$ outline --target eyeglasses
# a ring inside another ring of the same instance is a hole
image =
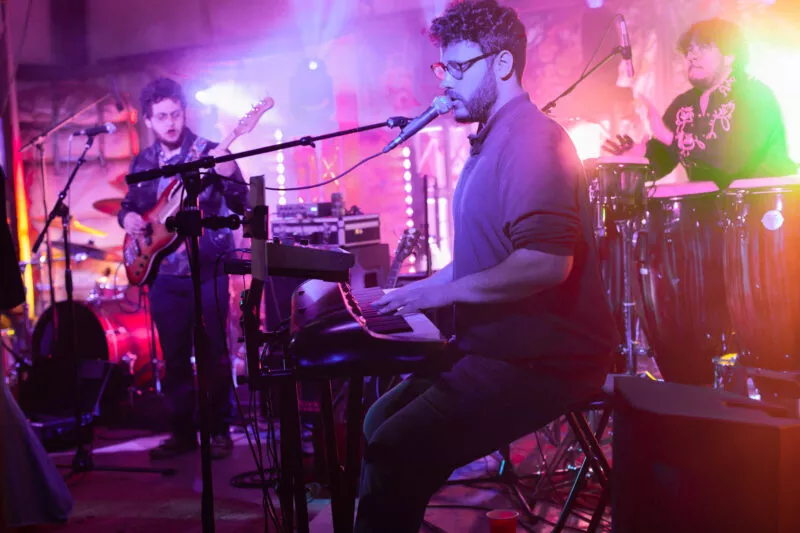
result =
[[[489,57],[498,53],[499,52],[492,52],[461,62],[450,61],[447,63],[438,62],[431,65],[431,69],[436,77],[442,81],[445,77],[448,72],[454,79],[459,80],[463,79],[463,74],[473,66],[478,61]]]
[[[165,122],[170,118],[175,121],[179,120],[183,113],[183,109],[179,109],[169,113],[158,113],[153,115],[152,119],[158,122]]]

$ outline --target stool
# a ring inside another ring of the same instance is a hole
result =
[[[600,396],[588,402],[569,411],[565,416],[584,454],[585,458],[575,480],[553,531],[557,533],[563,530],[569,517],[573,513],[578,494],[580,493],[590,472],[594,476],[601,488],[601,494],[598,504],[593,513],[587,531],[592,532],[596,531],[610,499],[610,484],[611,468],[599,442],[605,432],[609,422],[612,410],[611,397],[609,393],[603,391]],[[602,414],[596,431],[593,431],[586,417],[586,411],[600,410]]]
[[[596,531],[606,508],[610,501],[610,466],[599,442],[608,426],[612,410],[611,401],[612,381],[607,383],[603,390],[588,400],[572,408],[563,415],[572,431],[585,457],[553,531],[558,532],[563,530],[569,517],[574,510],[578,494],[582,490],[587,477],[591,473],[596,478],[602,489],[600,500],[593,514],[588,531]],[[505,445],[499,449],[502,459],[499,471],[495,476],[462,479],[449,481],[445,485],[469,485],[477,483],[498,483],[506,487],[524,515],[534,523],[541,518],[534,513],[535,501],[531,501],[522,494],[519,482],[524,479],[537,478],[548,474],[519,475],[510,460],[510,445]],[[601,417],[596,431],[592,430],[586,416],[587,411],[601,411]]]

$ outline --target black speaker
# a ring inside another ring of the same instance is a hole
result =
[[[707,388],[646,380],[634,377],[620,377],[615,382],[615,401],[612,490],[612,526],[615,533],[733,532],[786,533],[800,531],[800,519],[795,500],[800,488],[800,420],[786,417],[785,411],[744,397]]]

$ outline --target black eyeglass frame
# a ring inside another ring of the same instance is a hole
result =
[[[449,73],[454,79],[459,80],[463,79],[464,73],[480,60],[490,57],[499,53],[499,51],[491,52],[460,62],[451,61],[446,64],[441,62],[433,63],[430,68],[436,77],[442,81],[445,77],[446,73]]]

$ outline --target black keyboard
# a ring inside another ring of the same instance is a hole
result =
[[[286,245],[268,241],[267,248],[268,274],[272,276],[296,277],[336,282],[349,282],[349,271],[355,262],[353,255],[343,249],[334,247],[320,247],[296,245]],[[226,274],[241,275],[251,274],[252,264],[250,259],[229,258],[224,260],[224,270]]]
[[[371,304],[385,293],[384,289],[377,288],[352,290],[345,282],[338,284],[312,280],[301,284],[294,293],[292,304],[290,353],[301,367],[329,367],[346,368],[348,372],[366,375],[400,373],[408,372],[408,366],[423,362],[429,357],[443,351],[445,342],[436,326],[423,313],[380,315]]]

